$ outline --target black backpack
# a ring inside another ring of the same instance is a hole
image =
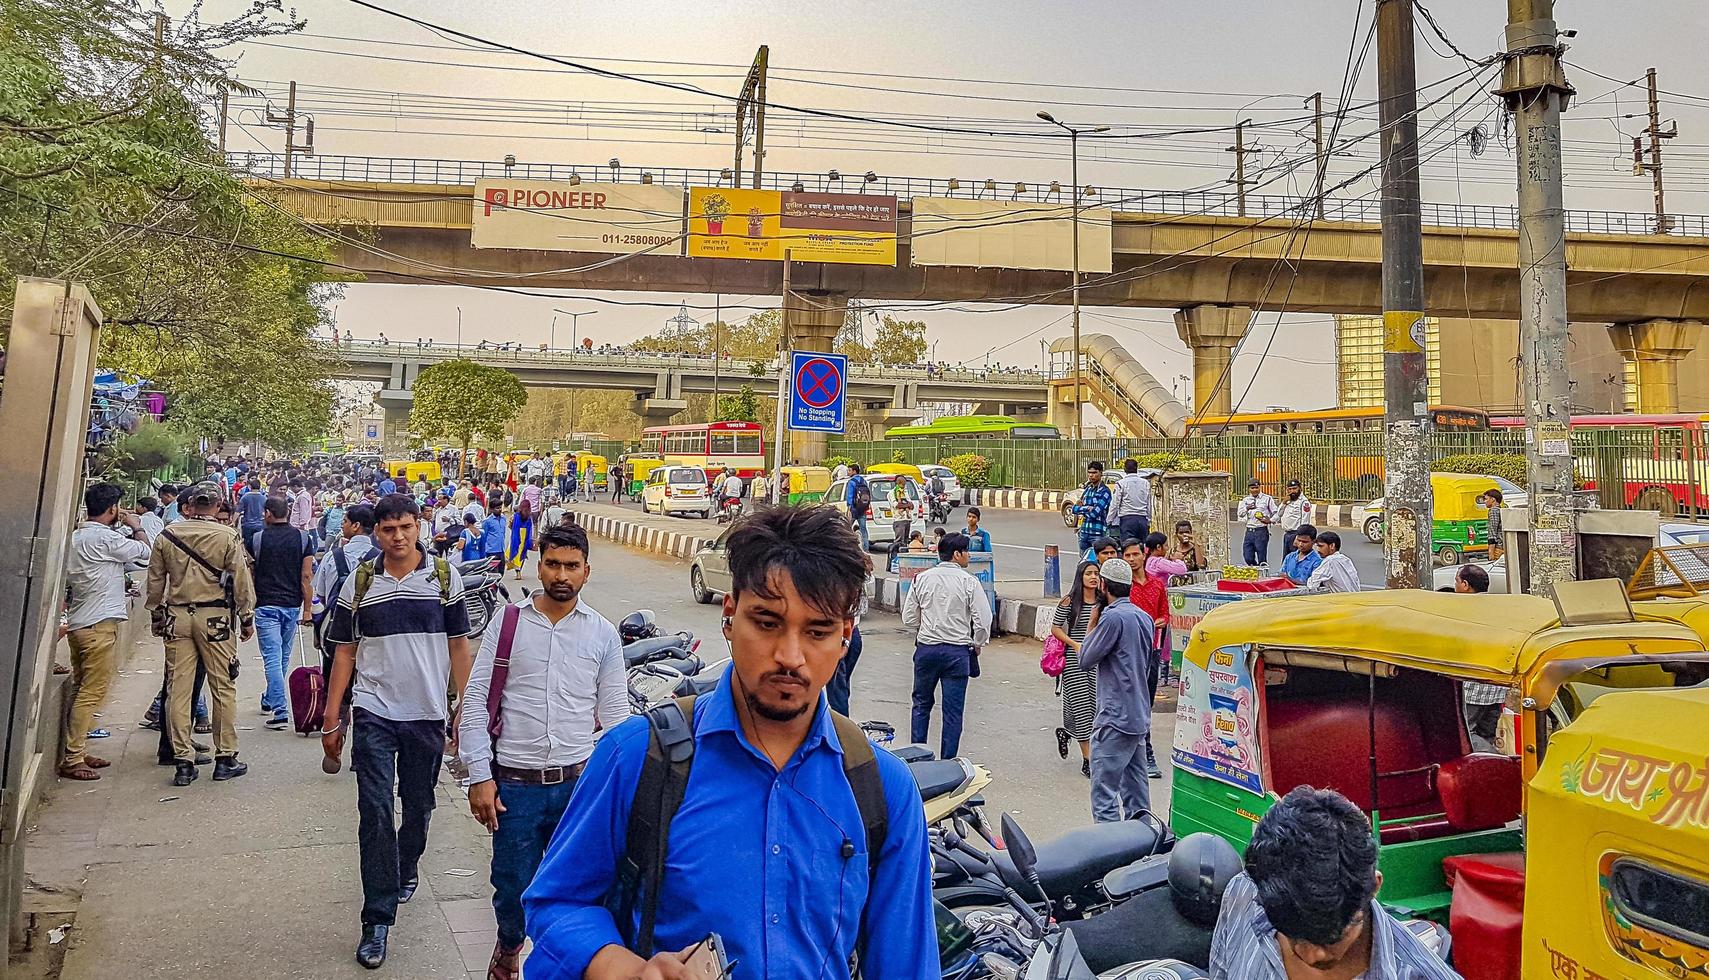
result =
[[[851,490],[851,497],[849,505],[851,518],[858,519],[865,515],[871,504],[872,500],[870,484],[864,479],[857,476]]]
[[[331,621],[333,612],[346,580],[354,570],[343,547],[336,541],[332,544],[330,556],[335,568],[335,577],[327,595],[328,603],[314,623],[315,639],[318,646],[325,650],[332,646],[325,641],[325,632]],[[358,561],[358,565],[373,560],[381,555],[381,550],[377,547],[371,546],[369,552]]]
[[[693,724],[694,694],[658,705],[647,712],[650,739],[631,808],[625,853],[618,866],[616,882],[609,906],[627,947],[644,959],[653,956],[657,909],[668,845],[670,823],[684,799],[695,752]],[[853,792],[866,833],[869,887],[888,833],[888,812],[875,749],[857,723],[833,712],[833,724],[842,749],[844,773]],[[863,908],[855,956],[862,955],[865,945],[865,914]],[[641,917],[637,928],[634,917],[637,901],[641,902]]]

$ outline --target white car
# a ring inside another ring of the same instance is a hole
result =
[[[966,504],[965,493],[953,471],[948,468],[938,464],[928,464],[919,467],[923,475],[928,481],[935,476],[941,479],[952,508]]]
[[[664,516],[671,513],[698,514],[704,518],[710,517],[712,510],[712,500],[705,471],[699,466],[671,465],[657,468],[652,472],[643,488],[642,501],[644,511]]]
[[[1696,545],[1709,543],[1709,524],[1702,524],[1686,522],[1664,522],[1658,527],[1657,546]]]
[[[1506,564],[1505,561],[1477,561],[1460,563],[1433,568],[1432,589],[1453,591],[1456,578],[1462,565],[1470,564],[1483,569],[1489,577],[1489,592],[1493,594],[1505,594],[1509,591]]]
[[[894,539],[894,494],[897,481],[901,481],[905,489],[905,494],[912,503],[916,530],[923,527],[921,490],[911,477],[886,474],[867,475],[872,499],[867,515],[868,539],[875,551],[881,545],[888,546]],[[824,497],[844,513],[848,514],[847,495],[848,480],[834,481]]]

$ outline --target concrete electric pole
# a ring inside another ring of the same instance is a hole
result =
[[[1232,181],[1236,188],[1237,202],[1237,214],[1243,217],[1247,215],[1247,187],[1254,181],[1249,181],[1246,177],[1245,161],[1248,150],[1245,143],[1244,131],[1250,120],[1238,120],[1235,126],[1235,145],[1224,149],[1235,154],[1235,167]]]
[[[1571,442],[1565,227],[1562,181],[1561,115],[1574,93],[1562,74],[1560,37],[1553,15],[1553,0],[1508,0],[1507,49],[1499,94],[1515,117],[1518,169],[1520,356],[1521,395],[1528,433],[1526,448],[1529,498],[1529,590],[1535,594],[1552,597],[1555,584],[1576,576],[1576,523]]]
[[[1327,158],[1324,140],[1322,94],[1318,92],[1306,101],[1314,107],[1314,140],[1316,163],[1314,186],[1315,206],[1315,216],[1319,219],[1324,218],[1324,190],[1327,166]]]
[[[1660,235],[1668,234],[1673,224],[1665,209],[1662,154],[1662,140],[1676,138],[1678,131],[1677,123],[1670,121],[1668,131],[1661,128],[1656,68],[1651,67],[1646,72],[1649,126],[1643,134],[1649,137],[1649,163],[1643,163],[1641,137],[1635,140],[1635,172],[1640,174],[1647,170],[1651,173],[1654,186],[1655,234]]]
[[[1432,493],[1429,471],[1432,460],[1425,337],[1420,185],[1419,174],[1414,9],[1413,0],[1380,0],[1376,8],[1382,167],[1381,247],[1384,320],[1385,457],[1385,496],[1387,529],[1383,545],[1387,588],[1429,588],[1431,584]]]

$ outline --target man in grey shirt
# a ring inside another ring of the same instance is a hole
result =
[[[1152,701],[1148,672],[1156,669],[1154,620],[1129,601],[1133,580],[1133,569],[1123,558],[1111,558],[1100,566],[1101,587],[1109,601],[1079,652],[1081,669],[1096,669],[1097,708],[1090,745],[1091,802],[1094,821],[1109,822],[1130,819],[1150,807],[1145,748],[1151,720]]]

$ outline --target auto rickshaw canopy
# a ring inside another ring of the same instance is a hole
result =
[[[1526,687],[1521,681],[1551,661],[1704,651],[1703,636],[1680,623],[1655,619],[1585,626],[1561,626],[1554,603],[1531,595],[1467,595],[1416,590],[1389,590],[1271,598],[1226,604],[1212,611],[1194,628],[1185,657],[1205,667],[1213,650],[1253,643],[1261,648],[1327,652],[1356,659],[1428,671],[1470,680]],[[1709,621],[1709,607],[1701,613]]]
[[[778,470],[780,477],[788,480],[785,489],[788,494],[815,493],[822,494],[829,489],[831,481],[831,470],[821,466],[784,466]]]
[[[871,474],[904,475],[911,477],[922,489],[926,486],[926,481],[922,471],[917,465],[906,463],[876,463],[866,468],[866,473]]]

